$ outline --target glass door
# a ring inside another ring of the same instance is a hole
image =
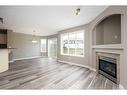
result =
[[[48,57],[51,58],[57,58],[57,38],[50,38],[52,39],[48,39]]]

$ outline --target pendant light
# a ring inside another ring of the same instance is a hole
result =
[[[36,39],[35,31],[33,31],[33,36],[32,43],[37,43],[38,41]]]

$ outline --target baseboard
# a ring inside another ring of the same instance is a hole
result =
[[[14,61],[15,60],[11,60],[10,62],[9,60],[9,63],[13,63]]]
[[[13,63],[15,61],[28,59],[39,58],[43,56],[33,56],[35,57],[30,57],[20,58],[14,59],[10,61],[9,62],[9,63]]]
[[[42,56],[33,56],[35,57],[31,57],[19,58],[13,60],[15,61],[28,59],[38,58]]]
[[[122,90],[126,89],[124,88],[123,85],[119,84],[119,88]]]
[[[74,63],[66,61],[58,60],[56,61],[60,62],[65,63],[72,65],[74,65],[82,67],[88,68],[93,71],[96,71],[96,69],[90,67],[85,65]]]

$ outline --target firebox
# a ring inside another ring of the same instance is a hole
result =
[[[117,68],[116,59],[115,58],[105,57],[104,56],[100,56],[99,61],[99,73],[103,75],[112,81],[116,83],[117,81]]]

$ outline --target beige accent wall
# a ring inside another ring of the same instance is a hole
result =
[[[121,42],[121,16],[119,15],[114,15],[104,20],[104,44],[120,44]],[[116,37],[118,38],[115,38]]]
[[[89,34],[88,27],[89,29],[88,25],[83,25],[78,27],[77,27],[65,30],[61,31],[59,31],[58,38],[58,60],[70,62],[80,64],[85,66],[89,66],[89,57],[90,59],[89,54],[89,48],[90,50],[89,45]],[[60,43],[61,45],[60,36],[62,33],[71,32],[78,31],[79,30],[84,30],[85,33],[83,34],[85,35],[84,39],[85,43],[84,48],[85,49],[84,52],[85,56],[83,57],[69,56],[63,55],[62,56],[60,52],[61,48]]]
[[[47,39],[57,38],[58,36],[58,34],[54,34],[54,35],[47,36]]]
[[[31,42],[33,38],[33,37],[32,35],[25,34],[13,32],[9,31],[8,34],[8,47],[10,47],[17,48],[15,49],[10,53],[9,60],[17,59],[21,58],[34,57],[39,56],[41,55],[40,50],[40,37],[38,36],[34,37],[35,39],[39,42],[37,43],[33,43]]]
[[[96,36],[96,40],[95,43],[96,45],[111,44],[120,44],[121,42],[121,16],[119,15],[114,15],[110,16],[105,19],[97,25],[96,30],[96,35],[93,36]]]
[[[96,33],[94,36],[95,38],[94,43],[97,45],[104,44],[104,22],[100,22],[98,26],[97,26],[95,31]],[[95,36],[96,36],[97,37],[95,37]]]

